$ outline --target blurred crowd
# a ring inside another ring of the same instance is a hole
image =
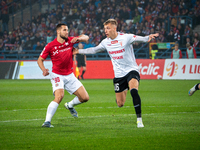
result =
[[[174,42],[179,43],[179,47],[185,47],[188,42],[191,46],[198,47],[200,46],[199,42],[200,38],[198,31],[194,33],[192,28],[196,25],[200,24],[200,0],[121,0],[84,0],[82,1],[64,0],[59,2],[59,4],[56,9],[47,10],[43,13],[40,12],[39,15],[33,16],[31,20],[27,20],[24,22],[18,22],[17,26],[11,30],[8,30],[8,15],[5,8],[1,6],[2,31],[0,28],[0,51],[16,51],[19,53],[29,50],[42,50],[46,44],[50,42],[55,38],[56,34],[55,28],[58,23],[66,23],[69,28],[69,36],[76,36],[84,33],[90,37],[89,43],[85,43],[85,48],[97,45],[100,41],[106,37],[103,28],[103,24],[107,19],[112,18],[116,19],[118,22],[118,27],[117,29],[119,32],[130,33],[143,36],[153,33],[160,33],[160,37],[151,42]],[[142,46],[138,43],[134,43],[135,48]],[[193,21],[186,21],[186,17],[191,17]]]

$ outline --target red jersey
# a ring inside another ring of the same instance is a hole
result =
[[[46,59],[48,56],[49,55],[52,61],[53,66],[52,68],[52,72],[53,72],[60,75],[67,75],[72,73],[73,71],[73,55],[72,48],[73,50],[73,45],[77,43],[71,43],[71,40],[75,37],[68,37],[68,40],[67,38],[63,44],[62,42],[62,44],[57,41],[57,38],[55,39],[51,42],[46,45],[43,50],[41,54],[39,55],[44,59]]]

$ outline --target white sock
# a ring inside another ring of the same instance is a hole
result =
[[[45,123],[47,121],[51,122],[51,120],[57,109],[59,105],[59,104],[53,101],[48,105],[46,116],[46,118]]]
[[[69,107],[71,108],[77,105],[81,104],[81,103],[78,98],[77,95],[75,98],[68,103]]]
[[[142,118],[140,117],[137,118],[137,123],[138,121],[142,122]]]

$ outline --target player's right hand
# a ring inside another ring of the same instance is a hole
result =
[[[43,72],[43,76],[45,76],[49,75],[49,69],[44,69]]]

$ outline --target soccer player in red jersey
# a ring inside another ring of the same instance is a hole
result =
[[[51,120],[56,111],[58,106],[62,100],[64,96],[64,89],[68,91],[71,94],[77,95],[76,96],[72,101],[68,102],[64,105],[70,112],[74,117],[78,117],[78,115],[74,107],[75,106],[84,102],[86,102],[89,100],[89,96],[87,92],[81,82],[74,76],[73,71],[73,45],[80,42],[87,42],[89,38],[87,35],[81,35],[77,37],[69,37],[68,34],[68,28],[66,24],[61,23],[56,26],[57,38],[55,39],[51,42],[46,45],[39,57],[37,62],[39,66],[42,71],[44,76],[50,75],[53,89],[53,93],[55,97],[55,98],[48,106],[46,115],[46,119],[42,126],[43,127],[53,127],[53,125],[51,125]],[[44,63],[44,61],[49,55],[53,63],[52,72],[49,72],[49,69],[45,68]]]

